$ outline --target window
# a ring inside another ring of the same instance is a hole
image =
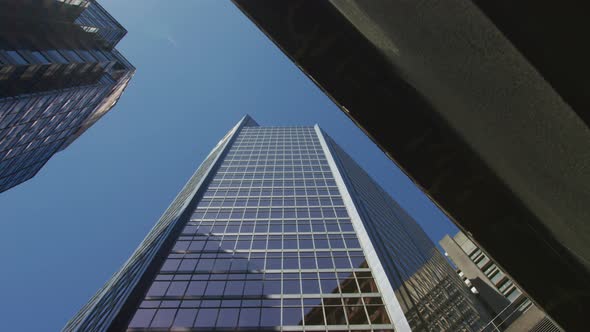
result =
[[[29,64],[27,60],[17,51],[9,50],[7,50],[6,53],[13,62],[13,64],[20,65],[25,65]]]
[[[49,50],[45,51],[53,61],[52,62],[63,64],[65,64],[69,63],[67,59],[59,52],[56,50]]]
[[[31,51],[31,56],[36,60],[35,62],[39,64],[49,64],[50,62],[41,52],[37,51]]]

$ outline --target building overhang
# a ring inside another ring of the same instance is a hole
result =
[[[568,17],[553,16],[539,5],[530,11],[520,4],[510,13],[505,1],[474,0],[476,4],[458,0],[441,2],[376,0],[372,1],[343,0],[313,1],[232,0],[307,75],[466,233],[479,243],[524,290],[530,297],[567,330],[580,330],[590,307],[590,210],[588,206],[590,199],[590,132],[584,106],[590,100],[582,93],[584,68],[588,67],[575,52],[579,47],[560,54],[553,47],[572,47],[571,35],[559,36],[574,28]],[[567,0],[554,10],[565,13],[575,12],[574,0]],[[578,28],[589,25],[573,13],[571,18]],[[533,43],[545,39],[553,44],[543,49]],[[525,17],[530,26],[522,29],[517,20]]]

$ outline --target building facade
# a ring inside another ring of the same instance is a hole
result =
[[[445,251],[445,254],[457,268],[457,273],[487,309],[493,318],[487,323],[482,331],[496,332],[500,331],[517,332],[521,331],[540,332],[559,332],[563,331],[550,317],[533,303],[504,271],[476,244],[460,231],[453,237],[447,235],[438,242]]]
[[[318,127],[261,127],[247,115],[218,143],[129,260],[65,327],[64,331],[170,331],[211,330],[354,331],[473,331],[480,326],[480,315],[461,281],[420,227],[330,138]]]
[[[125,29],[94,0],[50,0],[44,1],[0,0],[0,193],[29,179],[36,174],[55,153],[65,148],[112,108],[121,95],[135,71],[134,67],[114,48],[126,33]]]

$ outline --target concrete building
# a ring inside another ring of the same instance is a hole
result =
[[[474,300],[455,272],[417,223],[381,188],[328,136],[318,127],[261,127],[247,115],[221,140],[201,165],[129,260],[67,325],[63,331],[232,331],[236,330],[273,331],[477,331],[483,322]]]
[[[521,331],[540,332],[559,332],[563,331],[551,318],[534,304],[502,269],[498,267],[496,263],[462,232],[458,232],[453,238],[447,235],[438,242],[445,251],[445,255],[450,259],[457,268],[457,272],[464,282],[478,298],[493,318],[482,331],[502,331],[517,332]]]
[[[50,0],[40,1],[0,0],[0,192],[7,190],[33,177],[54,154],[68,146],[114,106],[134,73],[136,69],[114,48],[127,31],[94,0]]]

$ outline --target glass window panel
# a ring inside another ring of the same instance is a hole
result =
[[[302,323],[302,315],[301,308],[297,307],[295,308],[283,308],[283,325],[301,325]]]
[[[335,267],[339,269],[340,268],[344,268],[344,269],[348,268],[352,268],[350,262],[347,257],[335,257],[334,259]]]
[[[311,231],[311,227],[309,223],[301,222],[301,220],[298,224],[298,232],[309,232]]]
[[[301,293],[300,284],[299,280],[283,280],[283,293],[286,294],[299,294]]]
[[[181,261],[182,260],[176,259],[167,259],[164,263],[161,269],[161,271],[172,272],[176,271]]]
[[[299,261],[297,257],[285,257],[283,263],[283,269],[299,269]]]
[[[252,233],[254,230],[254,223],[250,222],[243,222],[241,228],[240,232],[245,233]]]
[[[205,300],[201,302],[201,307],[204,308],[215,308],[220,306],[221,301],[219,300]]]
[[[326,230],[323,221],[319,220],[312,220],[311,227],[312,225],[312,231],[315,232],[325,232]]]
[[[356,238],[346,238],[345,240],[347,248],[360,248],[360,244]]]
[[[264,293],[265,295],[276,294],[281,294],[281,280],[265,280],[264,283]]]
[[[246,270],[248,265],[248,260],[246,259],[238,258],[233,260],[231,268],[232,270],[237,271]]]
[[[320,293],[320,289],[319,282],[317,279],[303,279],[302,282],[302,287],[303,293],[310,294],[316,294]]]
[[[182,296],[187,288],[188,282],[180,281],[182,282],[178,282],[174,281],[176,282],[172,282],[167,291],[166,295],[169,296]]]
[[[199,309],[198,314],[194,324],[195,327],[213,327],[215,326],[216,318],[217,320],[218,309],[210,308],[207,308],[203,309]]]
[[[242,308],[240,312],[238,326],[241,327],[255,327],[259,326],[260,320],[260,309],[258,308]]]
[[[373,279],[369,278],[370,279],[359,279],[359,283],[361,288],[361,292],[364,293],[377,293],[378,289]]]
[[[326,223],[326,228],[327,232],[339,232],[340,230],[340,229],[337,223]]]
[[[162,281],[157,281],[152,283],[152,285],[148,291],[147,296],[163,296],[165,293],[167,289],[170,284],[170,282]]]
[[[301,257],[301,268],[304,269],[314,269],[316,268],[316,264],[315,257]]]
[[[228,271],[232,262],[231,258],[230,257],[224,258],[226,257],[222,258],[218,258],[215,262],[215,264],[213,270],[218,271]]]
[[[141,328],[143,327],[144,328],[149,327],[150,323],[156,312],[156,309],[138,309],[136,312],[129,325],[129,327]]]
[[[329,240],[331,248],[345,248],[343,239],[339,238],[335,238],[333,237]]]
[[[167,328],[171,325],[177,310],[175,309],[159,309],[153,319],[151,323],[150,327]]]
[[[198,261],[199,260],[193,259],[184,259],[180,265],[178,269],[179,271],[186,272],[192,272],[195,268]]]
[[[207,283],[206,281],[192,281],[191,283],[190,281],[188,288],[187,288],[185,296],[202,296],[204,293]]]
[[[343,306],[339,305],[336,305],[332,306],[326,306],[324,307],[326,316],[326,321],[327,325],[343,325],[347,324]]]
[[[225,281],[209,281],[205,293],[206,296],[218,296],[223,294],[225,285]]]
[[[285,238],[283,241],[284,249],[296,249],[298,248],[297,239],[295,238]]]
[[[372,324],[388,324],[391,322],[390,321],[387,315],[386,310],[384,306],[368,306],[366,307],[369,318]]]
[[[266,268],[269,269],[281,269],[282,267],[282,262],[281,258],[271,257],[272,258],[267,258],[266,264]]]
[[[196,309],[179,309],[176,315],[176,317],[172,325],[174,327],[186,327],[184,328],[192,327],[194,321],[196,317],[197,311]]]
[[[245,284],[244,295],[260,295],[262,294],[263,286],[263,282],[258,280],[252,281],[248,280]]]
[[[321,305],[317,305],[319,306],[308,306],[304,307],[304,315],[305,325],[325,325],[324,315],[323,313],[323,309]]]
[[[140,306],[142,308],[158,308],[160,303],[160,301],[142,301],[142,302]]]
[[[225,288],[224,295],[236,296],[241,295],[242,295],[244,286],[244,281],[238,280],[234,280],[236,281],[228,281],[226,286]]]
[[[264,233],[268,232],[269,226],[269,224],[265,222],[257,222],[255,228],[255,232],[260,233]]]
[[[266,327],[279,326],[281,325],[281,309],[279,308],[268,308],[262,307],[261,312],[260,326]]]
[[[219,311],[217,323],[217,327],[221,327],[226,328],[234,327],[236,326],[238,321],[239,309],[237,308],[227,308],[223,309],[220,309]]]
[[[357,324],[355,325],[364,324],[369,324],[369,321],[366,314],[365,310],[363,306],[345,306],[346,314],[348,318],[350,324]]]
[[[340,286],[342,291],[342,293],[359,293],[359,291],[358,287],[354,278],[349,278],[351,279],[347,279],[341,282]]]
[[[322,279],[320,280],[322,293],[339,293],[338,284],[337,280],[335,279]]]
[[[160,308],[176,308],[180,305],[180,301],[176,300],[166,300],[161,302]]]
[[[197,269],[196,270],[206,271],[210,271],[213,267],[214,261],[213,259],[200,259],[197,265]]]

